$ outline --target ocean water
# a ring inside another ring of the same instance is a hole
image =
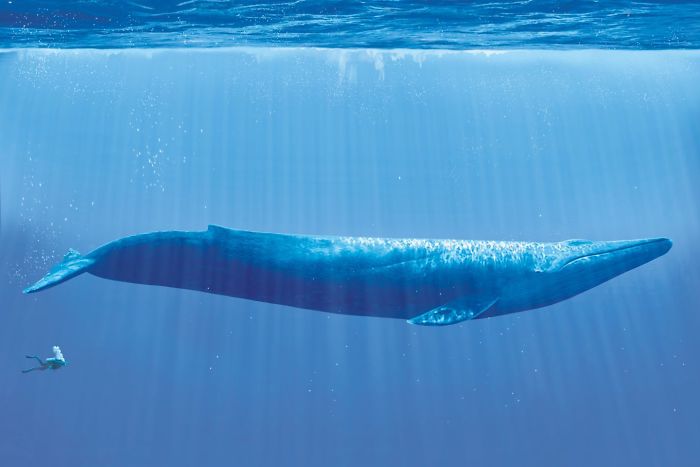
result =
[[[465,2],[450,0],[247,0],[239,1],[217,0],[4,0],[0,6],[0,43],[15,46],[76,48],[167,47],[214,47],[240,45],[288,45],[339,48],[355,47],[362,48],[458,49],[502,47],[529,48],[533,47],[655,49],[697,48],[700,43],[700,0],[659,1],[597,0],[521,0],[496,2],[480,0]]]
[[[36,2],[9,2],[0,11],[0,221],[0,466],[103,466],[286,465],[319,466],[504,466],[694,466],[700,458],[700,340],[700,53],[696,2],[524,2],[456,4],[452,2],[295,2],[246,5],[223,2]],[[20,293],[73,248],[84,253],[124,235],[159,230],[204,230],[209,223],[250,230],[325,235],[552,241],[576,238],[608,240],[664,236],[675,241],[669,254],[569,300],[542,309],[439,328],[413,326],[401,320],[334,315],[195,292],[107,281],[87,274],[34,296]],[[59,371],[22,374],[28,354],[51,355],[51,347],[59,344],[69,365]]]

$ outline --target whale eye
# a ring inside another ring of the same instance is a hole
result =
[[[579,239],[573,239],[562,242],[570,246],[575,246],[588,245],[593,243],[593,242],[589,240]]]

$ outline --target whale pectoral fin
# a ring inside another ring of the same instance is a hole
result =
[[[498,301],[498,297],[493,298],[475,297],[464,297],[438,307],[408,320],[407,321],[412,324],[428,326],[441,326],[455,324],[467,320],[471,320],[476,318],[494,305]]]
[[[59,284],[86,271],[94,262],[94,260],[83,257],[77,251],[70,249],[63,258],[62,262],[53,267],[50,272],[34,284],[22,291],[26,294],[33,293]]]

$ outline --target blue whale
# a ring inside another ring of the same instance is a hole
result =
[[[23,292],[30,293],[49,288],[85,272],[112,280],[193,290],[334,313],[407,319],[410,323],[422,325],[446,325],[542,307],[565,300],[665,254],[671,247],[671,241],[665,238],[619,241],[571,240],[553,243],[303,236],[252,232],[209,226],[207,230],[199,232],[171,231],[148,233],[121,238],[82,256],[72,249],[47,275]]]

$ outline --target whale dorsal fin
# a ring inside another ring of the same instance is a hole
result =
[[[207,226],[207,233],[215,237],[227,237],[233,234],[240,233],[240,231],[216,225],[211,224]]]
[[[232,230],[221,226],[211,224],[207,226],[207,231],[215,233],[227,233],[231,231]]]
[[[439,326],[455,324],[467,320],[475,319],[489,309],[498,301],[498,297],[462,297],[446,304],[437,307],[413,318],[406,320],[412,324],[431,326]]]

